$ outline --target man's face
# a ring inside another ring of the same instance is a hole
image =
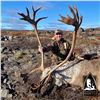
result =
[[[61,41],[59,40],[64,36],[61,34],[55,34],[55,37],[57,41]]]

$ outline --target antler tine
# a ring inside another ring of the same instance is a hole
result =
[[[22,20],[26,21],[25,17],[27,17],[22,13],[17,13],[21,16],[23,17],[19,19]]]
[[[70,25],[74,25],[72,26],[76,27],[76,29],[80,26],[82,22],[82,18],[79,18],[78,10],[77,10],[76,6],[72,6],[74,7],[72,9],[68,4],[68,7],[73,15],[74,17],[75,18],[71,18],[68,14],[66,17],[60,15],[61,19],[62,20],[58,20],[64,23]]]
[[[67,15],[67,18],[72,19],[67,13],[66,17]]]
[[[33,6],[32,5],[33,15],[33,20],[35,20],[35,17],[36,13]]]
[[[57,20],[59,21],[69,25],[71,24],[71,18],[67,16],[67,18],[61,15],[60,14],[61,20]]]
[[[79,16],[78,11],[76,5],[73,6],[73,7],[76,13],[76,17],[78,22],[79,22]]]
[[[34,11],[36,12],[40,10],[41,9],[43,8],[41,7],[36,10]]]
[[[70,24],[68,25],[73,25],[74,21],[67,13],[67,20],[71,21],[69,22]]]
[[[43,7],[41,7],[36,10],[35,11],[33,6],[32,5],[33,15],[33,19],[35,22],[35,19],[37,11],[38,11]]]
[[[35,11],[33,5],[32,7],[33,13]]]
[[[28,8],[27,10],[27,15],[26,15],[22,13],[17,13],[21,16],[23,17],[19,19],[26,21],[27,21],[31,23],[35,22],[30,19]]]
[[[28,8],[26,6],[27,16],[30,17]]]
[[[40,20],[45,19],[49,17],[43,17],[38,19],[37,18],[36,25]]]
[[[21,16],[24,17],[26,16],[22,13],[17,13]]]
[[[66,17],[65,17],[61,15],[59,15],[61,18],[61,20],[57,20],[64,23],[67,23]]]
[[[76,19],[76,15],[73,9],[74,8],[71,8],[68,4],[68,7],[73,15],[74,19],[75,21]]]
[[[83,18],[83,16],[80,16],[80,18],[79,27],[81,25]]]
[[[59,21],[69,25],[73,25],[74,27],[74,21],[68,14],[67,17],[61,16],[60,14],[61,20],[57,20]]]

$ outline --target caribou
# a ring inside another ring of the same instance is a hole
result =
[[[44,67],[44,58],[43,60],[44,56],[43,58],[44,55],[42,50],[41,55],[41,63],[40,67],[34,69],[28,74],[31,75],[29,74],[36,72],[34,71],[40,70],[42,73],[41,77],[40,75],[41,78],[39,83],[34,86],[36,87],[32,88],[35,90],[39,88],[45,84],[47,83],[50,78],[51,75],[52,77],[52,73],[55,73],[55,71],[63,66],[68,67],[66,66],[68,62],[69,63],[68,59],[69,59],[74,50],[76,42],[76,39],[78,31],[79,28],[82,23],[83,18],[81,15],[80,17],[76,6],[70,7],[68,4],[68,7],[73,16],[73,18],[68,15],[65,16],[67,17],[65,17],[61,15],[60,14],[61,19],[57,21],[59,21],[63,23],[68,25],[72,25],[74,28],[74,32],[72,34],[72,43],[71,48],[68,55],[67,55],[66,59],[59,64],[55,66],[47,68]],[[39,8],[35,10],[33,6],[32,8],[33,12],[33,18],[31,18],[29,12],[28,8],[26,8],[27,14],[28,15],[26,15],[22,13],[17,13],[21,16],[23,17],[19,19],[29,22],[33,27],[35,31],[35,32],[39,45],[39,46],[43,47],[42,46],[40,39],[38,35],[38,30],[37,26],[38,22],[42,20],[42,19],[46,19],[48,17],[42,17],[36,20],[36,13],[42,8]],[[83,65],[79,63],[79,65],[75,63],[76,65],[71,64],[73,65],[71,66],[74,66],[75,71],[77,68],[77,71],[75,73],[75,77],[73,78],[72,79],[70,83],[76,82],[75,86],[76,85],[80,83],[76,83],[80,81],[76,81],[77,77],[81,76],[79,75],[83,76],[83,75],[88,73],[89,71],[84,70],[86,69],[82,70],[83,69],[79,67],[82,66],[86,65],[86,63],[89,64],[90,67],[91,63],[91,62],[84,61],[83,63],[82,61]],[[82,86],[82,76],[81,79],[80,86]],[[83,73],[80,73],[82,72],[78,70],[80,69],[81,69]],[[90,71],[92,70],[93,73],[93,67]],[[72,71],[71,74],[73,73]],[[77,72],[78,71],[78,74]]]
[[[53,74],[54,73],[56,73],[56,70],[61,68],[64,67],[65,67],[66,70],[67,68],[66,75],[65,73],[66,77],[69,73],[69,69],[68,71],[69,67],[71,72],[70,71],[70,76],[72,77],[70,81],[66,80],[71,84],[78,85],[78,86],[83,87],[83,76],[86,75],[91,72],[92,74],[97,76],[97,83],[98,87],[97,85],[98,90],[100,90],[100,86],[99,84],[100,80],[99,75],[100,67],[96,64],[100,62],[100,60],[99,59],[95,60],[85,60],[82,62],[75,62],[77,63],[70,62],[68,60],[73,52],[75,47],[77,36],[78,30],[80,26],[82,23],[83,18],[81,15],[80,17],[76,6],[70,7],[68,4],[68,7],[73,16],[73,18],[68,15],[65,16],[67,17],[65,17],[61,15],[60,14],[61,19],[59,20],[57,20],[65,24],[70,25],[74,27],[74,30],[72,34],[72,39],[71,48],[68,55],[67,55],[66,59],[59,64],[52,67],[51,65],[49,68],[45,68],[44,63],[44,55],[42,50],[41,55],[41,66],[37,68],[33,69],[30,73],[27,74],[29,75],[37,71],[38,70],[40,70],[42,72],[42,76],[41,74],[39,82],[35,83],[34,87],[31,88],[34,90],[40,89],[44,84],[45,86],[46,82],[47,84],[49,80]],[[39,8],[35,10],[33,6],[32,8],[33,12],[33,18],[31,18],[29,12],[28,8],[26,8],[27,14],[28,15],[26,15],[22,13],[18,13],[18,14],[23,17],[19,19],[29,22],[33,27],[35,31],[35,32],[39,45],[39,46],[43,47],[42,46],[40,39],[38,35],[38,30],[37,26],[38,22],[39,22],[43,19],[45,19],[48,17],[42,17],[36,20],[36,13],[42,8]],[[72,64],[70,66],[67,65],[70,63]],[[94,64],[93,62],[98,62]],[[72,67],[70,68],[70,67],[71,66],[74,66]],[[88,66],[90,67],[87,67]]]
[[[72,9],[70,6],[68,6],[70,10],[73,15],[73,18],[71,18],[68,14],[67,17],[64,17],[60,15],[61,19],[60,21],[59,19],[59,21],[69,25],[71,25],[75,27],[72,40],[72,45],[68,55],[65,60],[53,68],[54,69],[48,68],[44,69],[44,65],[43,54],[43,50],[41,53],[41,66],[37,68],[32,70],[29,74],[30,74],[38,70],[41,70],[43,73],[42,77],[40,81],[40,83],[45,80],[45,84],[46,83],[52,73],[58,68],[62,65],[67,62],[73,52],[75,45],[77,32],[82,22],[82,16],[79,17],[78,11],[75,5]],[[36,13],[42,8],[39,8],[35,10],[34,11],[34,7],[32,7],[33,13],[33,18],[31,18],[29,12],[28,8],[26,8],[27,14],[28,15],[26,15],[22,13],[18,13],[19,15],[23,17],[24,18],[19,18],[22,20],[29,22],[33,27],[35,31],[35,33],[40,47],[41,46],[42,48],[42,45],[40,41],[40,39],[38,35],[38,32],[37,25],[40,20],[47,18],[48,17],[42,17],[36,20]],[[46,73],[48,74],[44,75],[45,71]]]

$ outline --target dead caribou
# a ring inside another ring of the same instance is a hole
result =
[[[51,69],[52,68],[48,68],[44,69],[44,65],[43,62],[44,64],[43,57],[43,51],[41,54],[41,66],[38,68],[32,70],[29,74],[33,73],[34,71],[41,70],[42,72],[43,73],[41,78],[40,83],[36,88],[38,88],[41,84],[42,82],[42,85],[47,82],[47,81],[53,72],[58,68],[68,61],[68,60],[73,52],[75,45],[77,32],[82,22],[82,16],[79,17],[78,11],[75,5],[72,9],[70,6],[68,6],[70,10],[73,15],[74,18],[71,18],[71,17],[67,15],[67,17],[64,17],[60,15],[61,19],[62,20],[58,20],[66,24],[71,25],[75,27],[72,40],[72,45],[69,53],[65,60],[53,68]],[[28,8],[26,8],[27,12],[27,15],[25,15],[22,13],[18,13],[19,15],[23,17],[23,18],[20,19],[28,22],[34,27],[34,28],[37,38],[38,41],[40,46],[42,46],[42,45],[39,38],[38,33],[37,25],[40,20],[47,18],[48,17],[43,17],[36,20],[36,15],[37,11],[38,11],[42,8],[38,8],[37,10],[33,10],[35,9],[32,7],[33,13],[33,18],[31,19],[30,17]],[[44,73],[45,73],[47,74],[44,75]]]

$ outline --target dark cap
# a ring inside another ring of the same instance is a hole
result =
[[[61,34],[62,36],[63,32],[60,30],[56,30],[55,33],[56,35]]]

